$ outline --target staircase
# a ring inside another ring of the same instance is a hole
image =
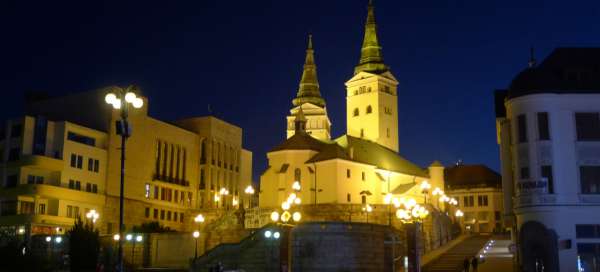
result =
[[[430,264],[423,268],[423,272],[458,272],[463,270],[463,262],[465,258],[471,259],[485,244],[489,240],[490,236],[484,235],[477,235],[469,238],[453,247]]]

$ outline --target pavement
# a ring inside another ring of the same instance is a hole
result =
[[[475,235],[459,243],[443,254],[437,259],[423,269],[426,272],[459,272],[463,271],[462,263],[465,258],[471,258],[474,256],[479,256],[480,262],[477,272],[513,272],[512,254],[509,252],[508,247],[512,242],[506,237],[495,237]]]

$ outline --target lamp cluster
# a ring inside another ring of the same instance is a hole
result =
[[[46,242],[51,243],[54,239],[54,243],[58,244],[62,243],[63,238],[61,236],[57,236],[52,239],[52,236],[47,236],[45,239]]]
[[[424,206],[417,204],[415,200],[411,198],[407,200],[402,198],[397,201],[398,204],[394,203],[395,207],[397,208],[396,213],[397,218],[404,222],[411,222],[421,220],[428,216],[429,212]]]
[[[250,185],[249,185],[245,188],[244,192],[247,194],[251,195],[255,193],[255,189]]]
[[[265,238],[270,239],[278,240],[281,236],[281,233],[278,231],[276,231],[266,230],[264,233]]]
[[[113,93],[108,93],[105,97],[105,101],[107,104],[111,104],[115,109],[120,109],[124,106],[126,106],[125,102],[126,103],[133,104],[131,105],[135,108],[140,108],[143,106],[144,102],[142,98],[135,96],[137,95],[133,92],[127,92],[124,96],[123,98],[119,97],[117,97],[117,95]]]
[[[95,224],[99,217],[99,213],[94,209],[93,209],[86,213],[86,218],[92,220],[93,224],[94,222]]]
[[[127,241],[139,242],[143,241],[143,236],[140,234],[126,234],[125,239]],[[118,234],[113,235],[113,241],[119,241],[120,239],[120,235]]]
[[[301,190],[300,182],[296,181],[292,185],[293,192],[291,192],[286,201],[281,204],[281,208],[283,211],[281,214],[275,210],[271,214],[271,220],[274,222],[279,222],[288,223],[291,219],[294,222],[299,222],[302,216],[300,212],[298,211],[292,213],[290,210],[294,205],[301,205],[301,198],[295,194]]]

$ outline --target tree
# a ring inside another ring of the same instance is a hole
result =
[[[93,223],[89,222],[83,222],[78,216],[72,229],[68,231],[69,243],[69,251],[71,271],[95,271],[98,259],[100,244],[98,230],[94,229]]]
[[[132,228],[132,232],[137,233],[156,233],[173,232],[175,232],[168,227],[165,227],[159,224],[159,222],[153,221],[154,222],[150,222],[144,223],[139,226],[135,226]]]

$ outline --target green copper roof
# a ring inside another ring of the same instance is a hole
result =
[[[307,103],[311,103],[318,106],[323,107],[325,106],[325,102],[320,93],[316,70],[316,66],[314,60],[314,52],[312,44],[312,35],[309,35],[308,46],[306,52],[306,56],[302,75],[298,90],[297,97],[292,101],[294,106],[298,106]]]
[[[364,38],[361,50],[361,55],[359,63],[355,68],[354,74],[357,74],[362,71],[380,74],[389,70],[388,66],[384,64],[382,49],[379,43],[377,33],[377,29],[372,1],[369,1],[367,18],[365,28]]]

